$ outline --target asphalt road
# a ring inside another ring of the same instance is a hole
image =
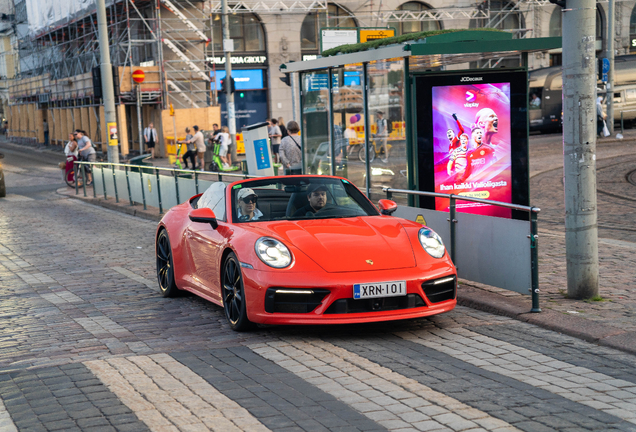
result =
[[[191,295],[165,300],[156,291],[153,242],[155,223],[62,197],[51,190],[63,185],[55,156],[2,149],[9,196],[0,200],[0,431],[144,431],[260,430],[287,431],[401,431],[406,430],[467,431],[636,430],[636,357],[502,317],[461,307],[445,315],[406,322],[326,327],[269,327],[238,335],[228,328],[221,308]]]

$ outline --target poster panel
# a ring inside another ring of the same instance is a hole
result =
[[[510,122],[510,82],[503,83],[467,84],[448,86],[436,86],[432,88],[433,108],[433,131],[435,192],[499,201],[510,203],[512,198]],[[505,217],[510,217],[510,210],[485,204],[459,201],[456,207],[461,211],[469,213]],[[448,199],[436,198],[436,210],[448,211],[450,203]]]

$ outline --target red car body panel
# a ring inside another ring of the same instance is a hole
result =
[[[266,324],[326,324],[357,323],[417,318],[451,311],[456,305],[456,298],[432,304],[423,292],[422,282],[456,275],[456,270],[447,253],[440,259],[432,258],[420,245],[418,235],[421,224],[391,216],[365,216],[345,218],[265,221],[232,224],[232,212],[228,210],[227,221],[219,220],[217,230],[209,224],[191,222],[188,216],[193,209],[190,201],[197,196],[169,210],[160,222],[156,233],[166,228],[172,249],[175,283],[179,289],[189,291],[222,306],[221,284],[223,259],[230,251],[235,253],[239,261],[247,266],[242,268],[247,314],[250,321]],[[407,280],[407,294],[418,294],[426,302],[426,307],[358,313],[323,314],[335,300],[353,297],[353,284],[394,281]],[[319,306],[309,313],[271,313],[265,311],[265,292],[269,287],[286,288],[322,288],[330,291]],[[292,263],[284,269],[272,268],[261,261],[255,250],[255,242],[263,236],[275,238],[287,246],[293,257]],[[226,208],[231,210],[230,193],[233,185],[251,180],[243,180],[229,185],[226,190]]]

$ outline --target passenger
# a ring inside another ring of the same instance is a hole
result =
[[[244,188],[239,191],[237,195],[238,206],[237,217],[240,222],[252,221],[260,219],[264,214],[256,207],[258,196],[251,188]]]
[[[302,216],[313,216],[317,212],[325,207],[327,203],[327,189],[325,185],[321,184],[314,184],[309,186],[307,190],[307,194],[308,204],[302,207],[295,212],[293,216],[295,217]]]
[[[531,95],[531,99],[530,104],[531,109],[535,109],[540,108],[541,104],[541,100],[536,93],[534,93]]]

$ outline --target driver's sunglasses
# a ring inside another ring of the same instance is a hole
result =
[[[252,203],[256,204],[258,198],[255,196],[251,196],[253,197],[249,197],[243,198],[243,202],[247,204],[251,204]]]

